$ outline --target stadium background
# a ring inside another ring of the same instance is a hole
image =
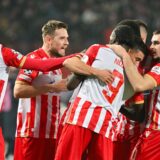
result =
[[[41,47],[42,42],[41,37],[41,29],[42,25],[50,19],[54,19],[61,20],[67,23],[69,27],[69,36],[70,45],[67,51],[67,54],[81,51],[82,50],[92,44],[97,43],[107,43],[110,34],[114,26],[121,20],[127,18],[136,18],[141,19],[147,23],[149,28],[148,40],[147,42],[149,46],[152,32],[160,27],[160,1],[158,0],[44,0],[1,0],[0,5],[0,33],[1,43],[7,46],[15,49],[25,54],[37,48]],[[12,160],[15,127],[16,123],[17,100],[14,99],[12,95],[12,91],[14,83],[17,73],[13,67],[11,70],[12,73],[10,77],[10,84],[5,100],[4,107],[4,111],[0,115],[0,120],[3,125],[3,130],[7,146],[7,151],[6,160]],[[64,69],[65,76],[68,72]]]

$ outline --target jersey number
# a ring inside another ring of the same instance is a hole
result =
[[[103,91],[102,91],[104,96],[108,101],[111,105],[118,92],[120,88],[124,82],[124,80],[123,75],[116,70],[113,71],[113,72],[114,78],[115,76],[113,83],[109,85],[108,86],[108,91],[103,89]]]

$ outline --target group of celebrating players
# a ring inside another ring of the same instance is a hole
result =
[[[83,53],[77,53],[69,56],[65,56],[65,51],[69,44],[67,26],[64,22],[53,20],[48,21],[42,28],[42,36],[43,42],[42,47],[30,53],[25,56],[14,50],[1,45],[0,50],[0,109],[2,106],[3,100],[6,90],[9,73],[9,66],[21,68],[17,77],[14,88],[14,93],[15,98],[19,98],[17,117],[17,125],[14,152],[14,160],[82,160],[157,160],[160,156],[160,146],[158,142],[160,139],[160,109],[159,98],[160,98],[158,86],[160,85],[160,65],[159,61],[160,53],[160,30],[154,31],[151,40],[151,47],[146,46],[147,33],[148,27],[143,21],[139,20],[125,19],[118,23],[111,33],[109,44],[96,44],[92,45]],[[67,92],[71,87],[73,92],[63,116],[60,116],[60,92]],[[65,67],[74,73],[71,78],[63,79],[61,68]],[[0,159],[4,160],[4,141],[2,135],[2,131],[0,131]],[[144,65],[148,57],[152,57],[151,62],[150,69],[146,71]],[[144,93],[149,90],[147,97],[148,102],[146,105]]]

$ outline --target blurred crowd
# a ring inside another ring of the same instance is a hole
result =
[[[55,19],[63,21],[67,23],[69,27],[69,37],[70,45],[67,53],[71,53],[78,52],[82,50],[92,44],[97,43],[107,43],[110,34],[113,28],[117,23],[123,19],[128,18],[134,18],[140,19],[144,21],[148,24],[149,28],[149,37],[154,29],[159,28],[160,24],[160,20],[158,17],[160,14],[160,4],[159,0],[44,0],[1,0],[0,7],[0,31],[1,43],[7,46],[15,49],[25,54],[37,48],[41,47],[42,42],[41,37],[41,26],[45,23],[50,19]],[[12,96],[12,99],[8,98],[12,102],[7,103],[8,107],[4,112],[0,121],[2,121],[4,125],[4,134],[5,138],[10,144],[8,154],[12,153],[13,149],[14,134],[16,122],[16,111],[17,101]],[[13,73],[10,79],[10,86],[8,94],[12,95],[12,90],[15,78],[17,73],[14,75]]]
[[[41,28],[44,23],[50,19],[56,19],[61,20],[68,23],[69,27],[70,41],[70,45],[69,52],[76,52],[81,50],[87,47],[91,44],[96,43],[103,43],[108,40],[110,32],[117,22],[125,18],[138,18],[144,20],[148,24],[151,31],[160,26],[160,21],[157,17],[160,12],[159,10],[160,6],[159,0],[106,0],[59,0],[61,1],[53,0],[35,0],[31,1],[21,0],[1,0],[0,8],[1,12],[0,17],[0,30],[1,42],[2,42],[14,48],[23,52],[24,54],[40,46],[41,44]]]

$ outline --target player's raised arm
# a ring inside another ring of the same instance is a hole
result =
[[[4,47],[1,44],[2,48],[2,52],[3,58],[7,66],[12,66],[18,68],[34,70],[45,71],[55,70],[60,68],[63,67],[63,62],[68,58],[70,58],[79,54],[74,54],[67,56],[59,58],[40,59],[36,59],[28,57],[27,57],[16,51],[10,48]]]
[[[133,62],[130,55],[126,52],[127,51],[120,46],[116,45],[112,47],[112,48],[118,56],[120,56],[122,59],[125,70],[125,71],[130,82],[135,92],[138,92],[147,90],[152,89],[156,86],[157,86],[157,84],[156,80],[147,74],[143,76],[140,74],[138,70],[136,65],[134,64],[133,63]]]
[[[129,80],[133,87],[136,92],[144,91],[146,90],[153,89],[157,84],[155,80],[150,76],[147,75],[149,74],[146,74],[143,76],[139,73],[137,68],[133,63],[131,59],[128,54],[123,54],[123,57],[122,57],[125,70],[126,73]]]
[[[74,58],[70,58],[64,61],[63,65],[71,71],[78,74],[83,75],[89,76],[93,76],[97,77],[97,78],[105,83],[109,83],[113,82],[114,77],[111,71],[107,70],[102,70],[94,68],[88,65],[83,62],[77,57],[72,57]]]
[[[42,59],[33,59],[28,57],[24,57],[25,60],[20,64],[20,68],[26,69],[37,70],[42,71],[46,71],[55,70],[63,67],[63,62],[68,58],[70,58],[76,55],[77,54],[73,54],[71,55],[59,58]]]
[[[128,118],[132,120],[137,121],[140,123],[144,121],[145,117],[145,107],[144,94],[142,93],[136,93],[136,94],[126,101],[124,105],[121,106],[120,111],[123,114]]]

